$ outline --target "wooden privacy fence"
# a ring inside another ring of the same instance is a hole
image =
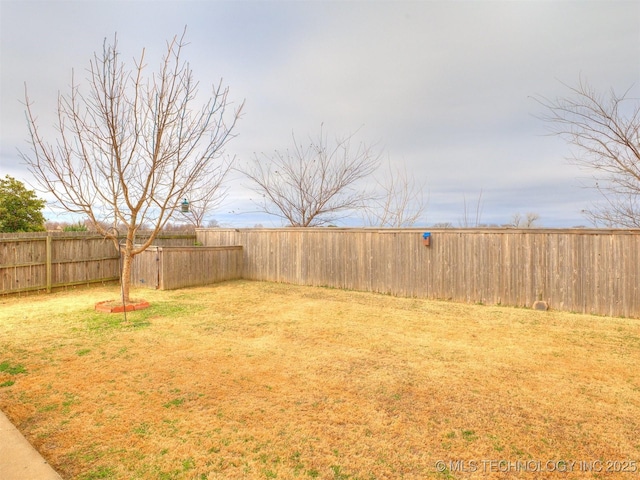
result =
[[[92,233],[45,232],[41,233],[0,234],[0,294],[17,293],[38,290],[46,290],[77,285],[115,281],[119,279],[119,254],[112,241]],[[153,242],[159,245],[194,245],[195,235],[161,235]],[[139,235],[138,239],[145,238]]]
[[[552,309],[616,316],[640,317],[640,231],[619,230],[553,229],[425,229],[390,230],[323,228],[284,228],[280,229],[205,229],[196,231],[198,240],[206,246],[221,245],[242,245],[244,260],[243,278],[386,293],[402,296],[453,300],[466,302],[530,307],[537,300],[545,301]],[[423,246],[424,231],[430,231],[430,246]]]
[[[132,268],[132,285],[164,290],[209,284],[221,281],[242,278],[243,265],[242,250],[241,246],[193,247],[151,247],[135,257]]]

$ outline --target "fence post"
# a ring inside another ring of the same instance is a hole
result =
[[[51,293],[52,287],[52,238],[50,234],[47,234],[46,239],[46,287],[47,293]]]

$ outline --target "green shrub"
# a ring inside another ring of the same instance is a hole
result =
[[[84,232],[88,231],[88,230],[87,226],[83,223],[80,222],[65,226],[63,229],[64,232]]]

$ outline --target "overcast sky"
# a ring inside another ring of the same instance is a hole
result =
[[[561,138],[545,135],[549,127],[536,117],[543,112],[532,96],[556,97],[568,95],[566,84],[575,85],[581,77],[603,92],[611,88],[621,92],[633,86],[632,95],[640,98],[640,1],[287,1],[24,1],[1,0],[0,176],[9,174],[34,187],[25,166],[20,164],[16,149],[27,150],[23,98],[25,81],[43,127],[54,124],[57,92],[69,88],[71,68],[82,72],[95,51],[117,31],[122,58],[134,58],[146,46],[151,66],[163,52],[165,41],[188,27],[186,56],[203,88],[222,79],[234,101],[246,100],[245,113],[226,152],[245,163],[254,153],[290,147],[292,131],[298,138],[317,134],[322,122],[326,131],[339,135],[357,131],[357,139],[379,146],[393,164],[404,165],[424,186],[430,202],[420,225],[449,222],[457,227],[463,219],[465,206],[474,209],[480,198],[483,223],[507,224],[515,212],[540,214],[540,226],[559,227],[589,225],[580,212],[598,197],[582,186],[588,173],[566,163],[570,148]],[[280,226],[280,220],[256,213],[244,180],[233,177],[226,205],[213,216],[228,226]]]

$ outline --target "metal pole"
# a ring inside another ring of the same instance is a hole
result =
[[[122,243],[118,240],[119,263],[120,269],[120,276],[121,295],[125,324],[127,321],[127,313],[124,295],[124,288],[122,275],[123,273],[122,257],[121,250]]]
[[[120,235],[118,230],[116,227],[112,227],[108,230],[114,230],[116,233],[116,238],[118,242],[119,266],[119,276],[121,291],[121,297],[125,322],[127,322],[127,318],[126,305],[124,295],[124,290],[122,274],[123,274],[122,256],[121,249],[122,244],[120,240]]]

